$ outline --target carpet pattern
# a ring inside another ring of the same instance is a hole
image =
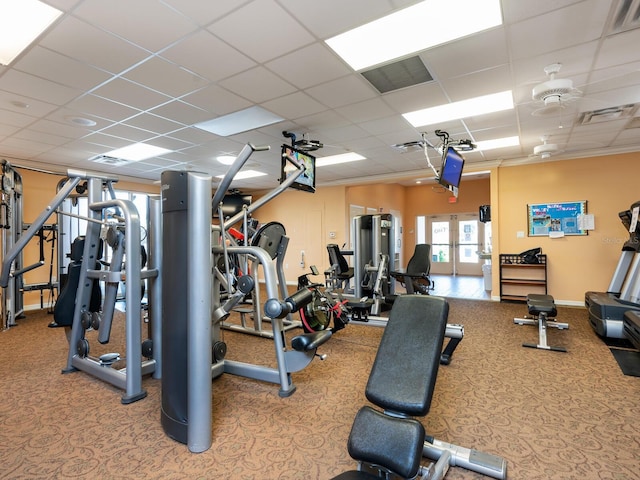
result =
[[[379,327],[348,325],[321,348],[327,360],[316,360],[303,371],[292,375],[298,390],[290,398],[279,398],[276,385],[225,374],[213,381],[213,448],[201,454],[189,453],[187,447],[166,437],[160,424],[161,381],[147,378],[142,382],[149,397],[129,405],[121,405],[119,390],[82,372],[61,375],[68,349],[63,330],[45,328],[51,319],[44,311],[29,314],[11,329],[0,333],[0,478],[17,479],[258,479],[328,479],[356,465],[347,453],[346,442],[355,413],[365,402],[364,389],[382,331]],[[584,308],[559,307],[558,321],[570,323],[570,330],[549,330],[549,344],[567,347],[568,354],[524,348],[520,344],[538,340],[536,327],[514,325],[512,319],[525,313],[525,305],[451,299],[449,322],[465,326],[465,336],[449,365],[440,368],[431,411],[423,421],[428,433],[443,441],[501,456],[508,462],[508,479],[640,479],[640,435],[637,430],[640,378],[623,375],[608,347],[591,331]],[[230,359],[274,366],[273,341],[226,331],[224,337]],[[115,320],[111,343],[103,351],[123,351],[122,318]],[[452,466],[446,479],[479,479],[483,476]]]

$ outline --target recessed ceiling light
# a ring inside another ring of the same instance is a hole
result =
[[[246,109],[223,116],[207,121],[198,123],[194,125],[197,128],[222,136],[228,136],[240,133],[283,121],[284,119],[258,106],[254,106]]]
[[[66,120],[70,123],[74,124],[75,125],[87,127],[95,126],[98,123],[94,121],[86,118],[74,116],[66,116],[65,119]]]
[[[10,102],[13,106],[18,108],[25,109],[30,107],[30,105],[24,102],[15,100]]]
[[[520,145],[519,136],[514,136],[510,137],[507,137],[489,140],[483,141],[474,142],[478,150],[484,151],[488,150]]]
[[[348,152],[348,153],[333,155],[324,157],[320,157],[316,159],[316,167],[322,167],[326,166],[352,162],[366,159],[361,155],[354,152]]]
[[[410,54],[497,26],[502,24],[502,14],[499,0],[427,0],[326,40],[327,44],[355,70],[359,70]]]
[[[61,15],[61,11],[37,0],[22,0],[18,1],[0,0],[0,9],[3,13],[0,17],[0,64],[8,65]]]
[[[506,110],[514,108],[512,92],[507,91],[491,94],[420,110],[403,114],[404,118],[415,127],[419,127],[475,116]]]
[[[224,165],[232,165],[236,158],[235,156],[227,155],[216,156],[216,160],[220,163]]]
[[[137,143],[108,152],[103,155],[111,157],[131,161],[139,161],[158,156],[171,152],[171,150],[143,143]]]
[[[234,180],[238,180],[252,178],[266,175],[266,173],[261,172],[253,170],[244,170],[246,171],[241,171],[237,173],[234,177]],[[225,174],[216,176],[216,178],[224,178]]]

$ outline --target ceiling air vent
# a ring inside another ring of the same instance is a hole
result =
[[[112,166],[122,166],[127,165],[133,162],[119,158],[109,156],[105,155],[96,155],[88,160],[97,163],[104,164]]]
[[[640,27],[640,0],[621,0],[614,3],[614,10],[611,22],[608,31],[608,35],[611,35],[631,30]]]
[[[582,112],[578,120],[578,125],[588,125],[610,121],[621,120],[631,118],[634,114],[637,108],[637,104],[628,104],[620,106],[605,108],[587,112]]]
[[[415,85],[428,82],[433,81],[433,78],[418,55],[402,60],[384,65],[361,73],[381,94]]]

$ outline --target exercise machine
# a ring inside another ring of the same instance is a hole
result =
[[[565,347],[551,346],[547,344],[547,328],[555,328],[561,330],[570,328],[568,323],[557,322],[555,319],[557,312],[554,299],[551,295],[541,294],[528,294],[527,299],[528,317],[520,318],[514,318],[514,323],[520,325],[538,325],[539,339],[537,344],[531,343],[523,343],[523,347],[535,348],[563,352],[567,351]]]
[[[141,325],[142,321],[141,282],[143,278],[154,279],[157,275],[157,269],[141,270],[140,227],[139,214],[131,201],[116,199],[111,184],[117,181],[116,177],[69,169],[67,173],[68,179],[54,197],[4,258],[0,278],[0,286],[6,286],[10,280],[12,263],[32,237],[36,235],[45,222],[82,181],[86,181],[89,204],[89,212],[86,218],[87,226],[82,245],[82,257],[77,288],[71,299],[74,306],[71,324],[65,331],[69,345],[66,367],[61,372],[66,373],[82,371],[125,391],[121,399],[124,405],[146,397],[146,392],[142,387],[142,377],[150,373],[160,379],[160,368],[156,368],[160,350],[152,347],[160,342],[161,329],[154,329],[153,337],[144,341],[147,347],[143,348]],[[90,355],[89,344],[86,332],[97,331],[99,343],[107,344],[109,340],[118,286],[125,278],[126,297],[125,328],[126,356],[124,368],[116,368],[121,355],[114,352],[95,357]],[[96,267],[100,256],[102,227],[109,229],[106,235],[109,245],[115,250],[108,270],[102,270]],[[89,311],[94,283],[99,281],[105,282],[105,296],[99,312]],[[121,224],[114,224],[103,220],[106,209],[117,208],[123,218]],[[102,196],[105,186],[113,196],[110,200],[103,200]],[[150,291],[158,287],[152,281]],[[143,349],[147,357],[143,361]],[[122,259],[126,251],[126,262]]]
[[[382,258],[386,258],[392,261],[395,257],[393,219],[391,214],[360,215],[353,218],[352,225],[354,244],[354,295],[356,299],[371,295],[371,289],[367,287],[367,274],[376,271]],[[381,294],[385,296],[393,294],[393,286],[385,276],[381,283]]]
[[[379,409],[364,405],[356,415],[348,440],[348,450],[351,457],[358,461],[358,470],[340,474],[333,480],[372,480],[376,478],[443,479],[451,466],[457,466],[499,479],[506,479],[507,465],[505,460],[497,456],[440,441],[426,434],[423,425],[415,418],[425,416],[429,411],[435,387],[448,314],[448,304],[444,298],[420,295],[402,295],[397,298],[392,308],[388,324],[382,336],[365,391],[367,399]],[[427,466],[422,466],[423,456],[433,461]]]
[[[249,213],[285,190],[305,169],[299,162],[293,162],[299,171],[237,216],[212,226],[212,209],[217,208],[235,176],[253,152],[268,149],[247,144],[242,150],[220,183],[212,199],[212,177],[203,173],[179,171],[164,171],[161,177],[162,186],[163,250],[162,287],[165,293],[162,298],[163,366],[161,420],[164,431],[169,437],[186,444],[191,452],[201,452],[210,448],[212,443],[212,379],[226,373],[281,385],[278,394],[283,397],[291,396],[296,390],[291,374],[306,368],[316,356],[317,349],[332,336],[330,330],[298,335],[287,346],[282,319],[303,307],[311,300],[311,292],[305,288],[285,298],[281,298],[274,259],[263,247],[249,245],[226,245],[227,226],[233,225]],[[228,267],[230,255],[251,256],[262,269],[267,297],[263,309],[272,326],[276,368],[225,359],[227,348],[221,337],[221,325],[238,303],[256,287],[250,275],[242,275],[235,283],[229,275],[231,268],[225,268],[225,275],[212,274],[212,266],[224,262]]]
[[[284,261],[289,241],[284,226],[278,222],[269,222],[259,227],[250,238],[241,232],[230,233],[231,228],[226,226],[226,235],[221,236],[230,244],[237,246],[240,239],[242,245],[256,246],[264,249],[275,262],[279,288],[281,297],[284,298],[288,295],[286,287],[284,268]],[[267,338],[273,338],[274,332],[269,326],[269,319],[264,317],[260,309],[260,289],[251,287],[250,294],[250,301],[243,300],[234,307],[233,311],[240,314],[240,324],[232,322],[228,316],[220,325],[224,329]],[[233,256],[240,265],[242,270],[235,272],[232,265],[227,266],[224,261],[225,256],[219,256],[218,261],[214,263],[215,275],[223,281],[234,283],[238,281],[238,276],[251,276],[251,285],[258,285],[260,281],[258,263],[255,258],[248,254]],[[302,323],[293,319],[289,313],[283,320],[283,330],[287,331],[302,327]],[[248,225],[248,215],[245,215],[243,224]],[[231,275],[224,275],[228,266]],[[251,317],[251,322],[247,322],[247,316]],[[249,279],[243,278],[244,283]],[[242,229],[247,232],[248,228]]]
[[[588,310],[589,321],[593,329],[599,336],[607,338],[625,338],[623,323],[623,318],[626,311],[633,310],[640,311],[640,226],[637,221],[638,213],[640,209],[640,202],[635,202],[629,209],[618,214],[621,222],[629,234],[629,239],[623,244],[620,257],[606,292],[586,291],[585,296],[585,304]]]
[[[19,239],[22,231],[22,182],[20,174],[3,158],[0,163],[0,261],[3,261]],[[22,314],[23,308],[21,289],[22,283],[22,277],[19,273],[22,269],[22,250],[15,257],[11,266],[12,270],[11,275],[7,278],[7,282],[0,291],[0,329],[5,330],[16,325],[16,319]]]

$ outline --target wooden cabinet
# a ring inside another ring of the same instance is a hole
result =
[[[547,294],[547,259],[545,254],[538,255],[539,263],[535,264],[526,263],[522,263],[522,257],[517,254],[500,254],[500,301],[525,301],[528,293]]]

